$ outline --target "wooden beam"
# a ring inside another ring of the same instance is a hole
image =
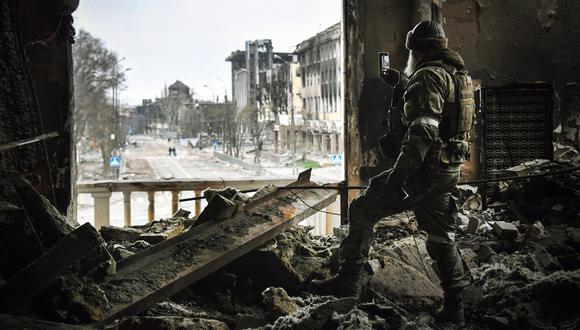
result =
[[[0,329],[32,329],[55,330],[86,330],[88,325],[74,325],[61,323],[57,323],[48,321],[29,318],[20,316],[4,314],[0,314]]]
[[[59,239],[72,232],[74,228],[65,216],[60,213],[55,206],[53,206],[49,200],[33,188],[32,185],[21,176],[16,174],[9,177],[15,189],[24,208],[31,219],[35,230],[39,233],[44,247],[50,247],[57,243]]]
[[[154,304],[167,298],[245,254],[259,247],[295,224],[316,213],[334,201],[337,193],[333,190],[279,190],[244,206],[244,210],[238,213],[232,218],[221,221],[211,221],[194,228],[181,235],[165,241],[123,260],[117,264],[117,274],[107,279],[101,286],[113,308],[103,319],[102,324],[106,324],[120,317],[139,314]],[[315,183],[301,181],[300,185]],[[138,285],[139,281],[148,285]]]
[[[0,307],[0,311],[7,312],[14,312],[22,309],[26,307],[36,299],[41,293],[55,282],[57,278],[63,274],[73,264],[90,254],[94,252],[95,248],[105,243],[94,227],[87,223],[85,223],[63,238],[55,245],[44,254],[12,277],[4,286],[0,287]]]

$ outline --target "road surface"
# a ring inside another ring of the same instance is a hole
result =
[[[264,168],[260,173],[245,169],[239,165],[220,160],[213,156],[213,149],[207,148],[202,150],[185,146],[170,142],[164,139],[147,136],[131,136],[131,141],[137,141],[137,147],[131,145],[125,149],[122,155],[123,163],[120,171],[119,180],[134,180],[143,179],[150,180],[187,179],[210,180],[232,180],[266,178],[290,178],[295,177],[291,168],[277,167],[267,162],[263,162]],[[132,193],[131,201],[132,207],[132,225],[138,225],[147,223],[147,208],[148,202],[146,193]],[[80,194],[78,198],[77,218],[80,223],[93,222],[93,200],[89,194]],[[171,217],[171,192],[158,192],[155,196],[155,210],[156,219]],[[121,193],[113,193],[110,202],[111,224],[115,226],[123,226],[123,197]],[[338,182],[342,176],[342,168],[337,166],[328,168],[314,169],[314,179],[320,182]],[[185,209],[193,209],[193,202],[184,202],[179,206]],[[180,194],[180,198],[193,197],[193,191],[185,191]],[[170,156],[168,150],[169,146],[176,147],[176,156]],[[251,163],[253,157],[248,156],[246,160]]]

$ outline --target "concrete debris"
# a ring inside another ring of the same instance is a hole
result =
[[[164,240],[177,236],[183,232],[194,224],[194,220],[183,217],[175,217],[171,218],[153,221],[149,226],[138,238],[151,244],[156,244]]]
[[[23,177],[19,175],[11,175],[9,178],[27,213],[30,217],[37,232],[44,246],[48,248],[54,245],[62,238],[73,231],[77,224],[70,220],[59,212],[56,207],[52,205],[48,199],[36,191],[28,181]]]
[[[113,257],[117,261],[127,258],[153,245],[143,240],[138,240],[132,243],[125,242],[125,244],[121,243],[120,244],[113,241],[109,241],[107,247]]]
[[[495,221],[492,225],[493,228],[496,235],[500,238],[508,239],[515,238],[518,236],[519,232],[516,226],[511,223],[502,221]]]
[[[215,196],[215,195],[219,195],[228,200],[240,205],[247,203],[249,200],[248,196],[240,192],[234,188],[229,187],[220,190],[212,189],[207,189],[203,191],[203,195],[207,201],[211,201]]]
[[[99,261],[106,260],[108,264],[104,267],[114,273],[115,263],[105,249],[98,249],[104,242],[100,236],[90,224],[86,224],[79,227],[59,241],[48,251],[11,278],[0,289],[0,297],[11,297],[11,299],[1,299],[0,304],[0,311],[10,311],[15,312],[29,310],[38,302],[40,296],[44,294],[64,275],[73,268],[91,271],[97,266],[98,262],[89,262],[81,266],[77,263],[92,254],[105,253],[105,257],[97,257],[93,259]]]
[[[554,143],[554,152],[553,157],[556,162],[568,164],[572,165],[576,165],[580,164],[580,155],[577,149],[572,146],[562,144],[558,143]]]
[[[482,263],[486,263],[489,262],[492,256],[496,255],[496,253],[490,246],[485,244],[480,246],[477,252],[477,256],[478,260]]]
[[[538,272],[529,256],[518,255],[504,257],[501,263],[494,264],[483,268],[476,273],[477,279],[474,285],[467,290],[465,294],[466,302],[468,306],[467,310],[473,313],[474,317],[480,316],[483,323],[493,328],[503,327],[521,329],[545,329],[576,328],[580,327],[579,308],[574,302],[580,291],[580,271],[566,272],[556,272],[547,276]]]
[[[473,194],[465,200],[462,207],[464,210],[473,211],[477,211],[481,210],[482,206],[482,202],[481,195],[477,194]]]
[[[100,234],[107,242],[122,243],[134,243],[138,241],[143,241],[149,244],[156,244],[176,236],[180,234],[193,225],[195,221],[186,217],[174,217],[164,219],[156,220],[145,226],[123,227],[103,226],[100,230]]]
[[[191,213],[191,211],[188,211],[183,209],[179,209],[179,210],[175,212],[172,216],[172,218],[189,218],[189,216]]]
[[[339,227],[334,227],[333,230],[333,234],[336,238],[340,239],[344,239],[347,236],[348,232],[348,227],[346,226],[341,226]]]
[[[211,221],[226,219],[232,217],[236,213],[238,206],[236,202],[225,197],[218,193],[214,194],[207,194],[212,197],[208,201],[208,205],[204,208],[202,212],[198,217],[195,224],[199,225],[206,222]]]
[[[300,309],[295,313],[291,315],[278,318],[273,325],[264,327],[264,329],[312,329],[337,328],[339,319],[338,315],[343,315],[349,313],[356,305],[358,301],[354,298],[345,298],[339,299],[331,297],[318,303],[314,300],[305,307]]]
[[[538,221],[537,221],[527,227],[525,234],[526,239],[534,241],[537,241],[545,237],[545,229],[542,223]]]
[[[365,269],[369,274],[373,275],[380,271],[382,268],[381,262],[377,259],[369,259],[365,264]]]
[[[387,256],[382,259],[383,267],[372,276],[369,282],[369,288],[386,297],[390,297],[398,301],[410,298],[418,300],[422,300],[429,299],[435,303],[441,301],[442,297],[442,291],[438,285],[430,281],[428,277],[420,271],[409,265],[397,259]]]
[[[271,320],[275,320],[279,317],[289,315],[297,311],[299,308],[298,304],[293,300],[291,299],[283,288],[270,287],[262,292],[263,303],[267,310]]]
[[[472,216],[467,219],[469,219],[468,222],[465,232],[472,235],[476,234],[482,222],[479,218],[475,216]]]
[[[367,314],[360,310],[356,308],[346,314],[340,315],[333,315],[333,320],[340,325],[336,328],[341,330],[350,329],[372,329],[372,325],[370,320]]]
[[[388,256],[399,260],[404,264],[410,266],[424,275],[433,283],[437,285],[439,284],[439,279],[432,265],[433,261],[428,254],[425,244],[425,238],[412,236],[414,234],[408,234],[407,236],[393,241],[392,242],[375,239],[373,250],[374,251],[373,255],[383,261],[385,260],[381,257]],[[381,223],[377,224],[380,228]]]
[[[140,229],[128,227],[120,227],[106,226],[102,226],[99,231],[102,237],[107,241],[124,242],[128,242],[132,243],[139,239],[139,237],[144,231]]]
[[[187,330],[191,329],[208,330],[228,330],[229,328],[226,323],[214,319],[192,318],[166,316],[168,317],[132,317],[122,320],[119,324],[117,330],[147,330],[151,329],[168,330]]]
[[[50,319],[62,322],[77,324],[83,324],[100,321],[105,314],[110,309],[110,305],[104,293],[98,285],[92,280],[85,278],[80,279],[73,276],[64,276],[59,278],[59,281],[50,294],[50,299],[42,301],[45,305],[42,309]],[[38,305],[36,309],[40,308]]]
[[[266,185],[258,190],[249,200],[248,202],[250,202],[258,200],[269,194],[274,192],[278,189],[276,186],[272,185]]]
[[[224,253],[237,239],[250,235],[252,226],[269,226],[271,217],[280,214],[275,208],[251,209],[263,197],[269,199],[276,190],[266,186],[256,197],[249,198],[235,190],[207,191],[208,196],[222,206],[209,211],[216,221],[230,204],[237,217],[242,215],[244,222],[218,221],[218,227],[211,224],[196,226],[185,211],[145,226],[126,228],[103,227],[100,232],[107,245],[98,244],[87,250],[86,260],[70,263],[68,270],[55,276],[51,286],[43,289],[35,304],[20,312],[39,319],[76,324],[91,323],[111,329],[306,329],[441,329],[446,327],[435,322],[435,311],[440,308],[443,296],[436,273],[425,247],[425,236],[419,229],[411,212],[388,217],[377,223],[365,275],[361,277],[361,296],[348,298],[313,295],[307,291],[311,280],[329,278],[339,267],[338,246],[348,232],[348,226],[335,227],[334,236],[320,237],[311,235],[311,227],[293,226],[239,257],[192,284],[184,285],[172,295],[166,295],[140,313],[106,319],[113,309],[129,304],[143,292],[152,292],[145,299],[155,299],[156,289],[185,267],[197,267],[206,253]],[[457,199],[459,226],[457,241],[462,256],[469,268],[475,281],[465,289],[466,314],[469,328],[559,329],[580,327],[580,308],[574,302],[580,293],[580,231],[578,217],[580,184],[556,176],[504,182],[503,191],[489,209],[481,210],[481,198],[476,187],[463,186]],[[512,168],[515,174],[534,168],[531,173],[540,173],[560,168],[549,161]],[[178,248],[154,257],[173,240],[182,240]],[[206,233],[190,241],[186,239],[196,230],[216,227]],[[0,329],[12,324],[0,316]],[[6,290],[14,280],[9,277],[0,290]],[[115,270],[123,276],[110,276]],[[43,321],[31,320],[41,325]]]

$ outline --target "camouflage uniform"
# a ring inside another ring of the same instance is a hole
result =
[[[453,77],[443,68],[441,60],[419,63],[418,68],[407,83],[404,96],[404,112],[403,119],[408,127],[396,162],[393,168],[372,178],[368,188],[349,205],[350,233],[341,244],[340,255],[344,261],[341,272],[357,271],[367,259],[372,237],[374,224],[381,218],[410,209],[414,211],[419,227],[427,233],[427,250],[438,266],[442,288],[446,292],[464,287],[468,283],[461,258],[454,243],[453,223],[455,206],[450,194],[459,181],[459,164],[443,166],[439,162],[439,154],[442,144],[440,139],[438,126],[445,103],[453,103],[455,99]],[[387,183],[387,178],[392,171],[403,171],[406,182],[405,188],[410,196],[402,201],[400,188]]]
[[[464,64],[459,54],[447,48],[448,41],[440,24],[430,21],[422,21],[408,33],[405,45],[419,61],[417,68],[405,84],[404,102],[402,120],[407,127],[396,163],[393,168],[372,178],[367,189],[349,205],[350,232],[340,245],[341,268],[338,274],[323,280],[313,280],[311,285],[314,292],[344,296],[358,295],[361,283],[362,265],[367,259],[372,239],[374,224],[383,217],[411,209],[414,211],[419,227],[427,233],[427,251],[437,265],[444,294],[444,306],[438,315],[438,319],[461,325],[465,324],[463,309],[463,287],[469,284],[470,274],[464,271],[464,265],[455,244],[453,234],[455,205],[450,195],[459,181],[459,168],[468,150],[465,138],[471,126],[474,112],[473,89],[471,80],[464,69]],[[382,151],[388,152],[399,139],[383,136],[379,142]],[[387,70],[382,78],[385,82],[398,81],[399,75],[393,75],[396,70]],[[408,198],[403,197],[403,186],[409,194]],[[390,123],[395,116],[391,112]],[[395,92],[400,91],[397,85]]]

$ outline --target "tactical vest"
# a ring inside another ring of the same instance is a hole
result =
[[[453,78],[455,89],[455,98],[454,102],[446,102],[442,115],[442,119],[439,125],[439,133],[442,140],[445,141],[456,139],[465,140],[474,123],[475,115],[475,110],[474,91],[471,77],[466,70],[458,70],[451,66],[441,65]]]
[[[455,95],[448,95],[447,99],[444,105],[441,120],[438,125],[440,138],[442,143],[435,148],[435,152],[438,156],[439,162],[446,166],[450,165],[455,166],[469,159],[469,145],[467,141],[469,131],[471,130],[475,120],[475,110],[474,91],[471,77],[466,70],[458,70],[454,67],[447,64],[430,63],[424,66],[418,66],[422,68],[431,66],[443,68],[446,72],[450,74],[454,82]]]

